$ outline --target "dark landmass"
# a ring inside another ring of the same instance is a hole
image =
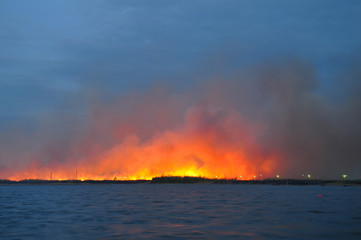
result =
[[[175,176],[163,177],[156,177],[151,180],[83,180],[85,181],[77,180],[50,180],[28,179],[23,180],[19,181],[3,180],[0,179],[0,184],[3,185],[33,184],[39,185],[52,184],[50,185],[63,184],[137,184],[141,183],[158,184],[192,184],[196,183],[215,184],[246,184],[253,185],[251,184],[266,185],[317,185],[328,186],[332,185],[351,186],[356,185],[361,186],[361,179],[353,180],[336,180],[302,179],[283,179],[271,178],[260,180],[248,180],[226,179],[212,179],[200,177]]]
[[[183,184],[196,183],[201,183],[224,184],[258,184],[262,185],[266,184],[271,185],[349,185],[361,185],[361,179],[355,180],[333,180],[299,179],[285,179],[269,178],[261,180],[248,180],[226,179],[213,179],[198,177],[179,177],[175,176],[173,177],[157,177],[152,179],[150,183],[179,183]]]

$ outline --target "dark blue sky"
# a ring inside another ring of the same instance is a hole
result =
[[[25,1],[1,0],[0,5],[0,126],[6,125],[10,122],[25,121],[53,111],[70,99],[75,104],[79,104],[74,96],[81,94],[89,89],[98,89],[115,94],[143,88],[158,80],[166,81],[175,86],[183,87],[188,85],[200,76],[228,70],[227,68],[243,68],[264,62],[294,57],[307,61],[314,65],[321,87],[327,94],[328,82],[345,72],[349,66],[360,55],[361,37],[361,2],[332,0],[318,1],[259,0],[251,1],[96,1]]]

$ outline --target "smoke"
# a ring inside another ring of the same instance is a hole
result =
[[[199,175],[209,177],[245,178],[274,177],[277,173],[283,177],[299,178],[304,174],[309,174],[313,177],[326,178],[339,178],[341,174],[347,174],[353,178],[360,178],[361,172],[360,152],[361,148],[361,110],[360,73],[354,70],[345,75],[348,88],[342,94],[342,98],[336,101],[331,97],[320,94],[316,72],[311,64],[295,60],[257,66],[248,70],[241,70],[197,81],[182,90],[171,84],[157,83],[147,89],[109,96],[106,91],[89,89],[78,95],[69,97],[69,102],[62,108],[46,116],[39,116],[37,127],[30,131],[22,131],[16,126],[1,132],[0,143],[0,178],[18,179],[29,178],[49,179],[49,173],[53,172],[53,178],[64,179],[74,178],[77,170],[79,178],[98,178],[102,179],[125,178],[142,178],[163,175]],[[72,107],[75,101],[84,103]]]
[[[265,93],[270,96],[267,107],[263,113],[268,126],[264,136],[265,143],[272,148],[282,152],[284,157],[283,161],[291,175],[299,176],[303,173],[310,173],[314,176],[333,178],[337,177],[346,172],[355,177],[360,177],[360,160],[359,155],[361,147],[360,116],[360,106],[361,100],[360,95],[347,94],[346,100],[337,103],[317,93],[317,80],[314,72],[310,66],[303,66],[299,64],[293,64],[280,71],[266,71],[269,77],[264,77]],[[349,87],[360,90],[356,78]]]

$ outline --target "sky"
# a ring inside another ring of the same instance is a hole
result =
[[[167,128],[186,111],[186,107],[200,101],[196,96],[226,98],[232,103],[225,106],[234,105],[248,120],[267,113],[265,125],[272,125],[275,120],[268,114],[272,107],[258,113],[249,109],[265,106],[264,93],[255,89],[254,83],[263,83],[274,72],[272,83],[278,91],[266,84],[267,92],[286,94],[285,101],[303,91],[312,94],[312,101],[323,106],[312,110],[310,119],[331,118],[347,127],[337,134],[335,142],[348,142],[335,155],[352,152],[352,161],[345,169],[356,169],[352,174],[361,176],[360,160],[356,158],[360,131],[359,120],[360,67],[361,39],[361,2],[357,0],[340,1],[336,0],[302,1],[273,0],[237,1],[111,1],[88,1],[0,0],[0,136],[0,169],[13,169],[13,162],[24,162],[24,168],[30,164],[27,160],[15,160],[14,153],[37,153],[44,143],[73,138],[68,134],[84,126],[93,113],[99,110],[111,112],[118,106],[130,111],[143,109],[134,103],[150,95],[148,101],[152,102],[157,94],[156,86],[163,86],[164,101],[169,101],[168,95],[177,95],[177,103],[169,109],[180,109],[166,121]],[[260,140],[262,147],[273,136],[279,148],[286,147],[272,133]],[[242,89],[237,93],[227,93],[239,78],[246,79],[236,86]],[[302,99],[291,109],[303,112],[298,108],[309,100]],[[290,158],[300,158],[301,153],[285,154]],[[330,139],[329,131],[325,131],[320,139]],[[327,153],[336,143],[323,145]],[[221,97],[217,95],[224,84],[226,89]],[[332,106],[343,108],[345,112],[337,112]],[[335,169],[344,166],[336,160]],[[305,125],[318,129],[312,122]],[[83,134],[74,134],[80,139],[85,138]],[[154,114],[140,115],[149,119]],[[209,88],[216,92],[211,96]],[[346,123],[341,121],[345,118],[350,120]],[[280,114],[288,115],[277,108]],[[282,128],[281,132],[291,132]],[[53,130],[62,129],[64,133]],[[321,118],[319,112],[325,112]],[[332,129],[341,129],[335,125]],[[35,132],[42,132],[39,137]],[[96,133],[96,138],[103,134]],[[290,75],[292,80],[286,79]]]

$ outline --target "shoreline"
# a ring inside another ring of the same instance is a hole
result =
[[[144,183],[151,184],[234,184],[257,185],[309,185],[332,186],[361,186],[361,179],[351,180],[330,180],[308,179],[279,179],[271,178],[260,180],[248,180],[226,179],[214,179],[198,177],[186,177],[172,176],[170,177],[156,177],[151,180],[82,180],[50,180],[28,179],[17,181],[8,180],[4,179],[0,179],[0,185],[55,185],[78,184],[146,184]]]

